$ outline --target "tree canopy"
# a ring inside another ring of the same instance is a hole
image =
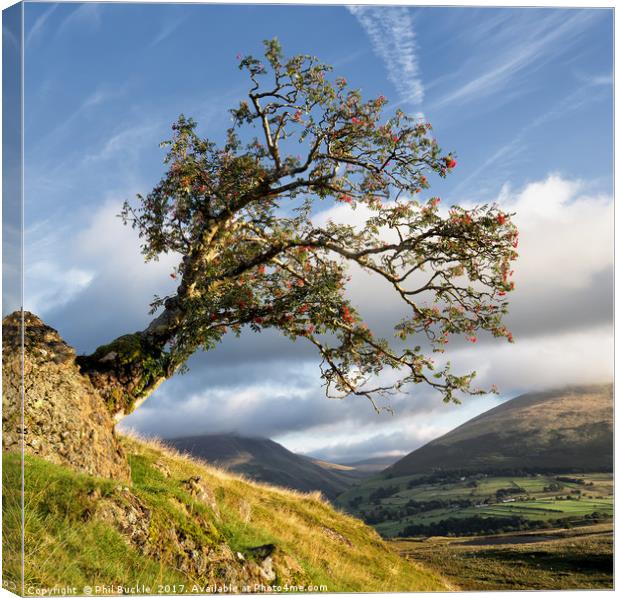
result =
[[[167,142],[166,173],[151,192],[124,206],[122,218],[139,232],[145,258],[153,261],[166,252],[179,255],[179,264],[171,274],[179,283],[174,295],[156,298],[151,307],[155,317],[146,330],[120,338],[79,362],[95,384],[102,387],[114,413],[127,413],[162,381],[179,369],[196,349],[212,349],[227,333],[274,328],[293,340],[301,338],[315,346],[322,361],[321,372],[328,396],[364,395],[376,405],[375,397],[424,383],[438,390],[446,401],[457,399],[457,392],[480,393],[471,383],[475,374],[454,375],[447,363],[438,368],[432,354],[444,351],[451,335],[463,335],[474,343],[480,330],[513,341],[501,318],[507,313],[506,294],[513,289],[511,262],[517,256],[518,233],[509,215],[495,205],[441,209],[439,197],[426,198],[430,175],[445,177],[457,166],[454,154],[442,152],[429,123],[398,110],[388,112],[386,97],[366,99],[344,79],[332,77],[332,68],[307,55],[285,58],[276,39],[265,42],[264,57],[239,56],[239,67],[250,78],[248,97],[231,110],[232,123],[221,146],[198,135],[196,122],[181,115],[172,128],[172,138]],[[407,309],[407,316],[394,323],[394,340],[375,336],[345,292],[352,263],[388,283]],[[316,216],[318,203],[328,207],[338,202],[370,214],[360,227],[331,221],[320,225]]]

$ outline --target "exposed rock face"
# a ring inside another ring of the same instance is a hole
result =
[[[112,417],[87,377],[81,374],[75,363],[75,351],[63,341],[55,330],[47,326],[36,316],[29,312],[24,312],[23,346],[24,406],[23,438],[25,451],[62,465],[97,476],[124,480],[129,478],[129,466],[115,435]],[[21,312],[15,312],[3,319],[3,450],[20,450],[22,437],[21,403],[22,347]]]

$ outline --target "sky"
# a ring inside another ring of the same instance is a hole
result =
[[[235,5],[25,3],[25,38],[25,210],[25,308],[38,314],[82,354],[120,335],[144,328],[149,321],[148,306],[153,296],[173,291],[173,256],[145,265],[139,250],[139,239],[116,217],[124,200],[149,191],[164,173],[162,141],[169,138],[170,125],[181,112],[199,122],[199,133],[219,142],[231,120],[227,111],[247,93],[248,84],[237,67],[236,54],[260,53],[262,39],[278,36],[287,54],[310,53],[328,63],[367,97],[386,96],[392,106],[427,117],[442,147],[457,156],[458,166],[447,180],[432,179],[428,195],[442,196],[442,205],[496,202],[514,213],[522,235],[508,322],[517,342],[482,340],[476,345],[456,341],[448,352],[455,371],[477,370],[479,384],[499,386],[500,396],[466,398],[461,405],[445,405],[436,393],[418,386],[392,401],[393,414],[376,414],[365,399],[328,400],[322,392],[317,357],[312,348],[268,332],[227,339],[215,350],[191,357],[189,373],[169,380],[120,427],[163,437],[222,432],[271,437],[293,450],[343,462],[375,456],[404,454],[510,397],[544,388],[609,381],[612,376],[613,154],[612,139],[612,11],[607,9],[467,8]],[[394,298],[374,279],[354,271],[349,296],[374,325],[385,328],[393,319]],[[364,215],[325,203],[317,218],[349,221]]]

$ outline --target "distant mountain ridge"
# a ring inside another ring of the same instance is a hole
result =
[[[503,470],[556,470],[610,471],[613,465],[613,390],[611,384],[574,387],[521,395],[480,415],[407,455],[385,470],[383,475],[399,476],[442,471],[496,472]]]
[[[165,443],[183,452],[234,472],[243,474],[255,480],[306,492],[319,490],[328,498],[332,499],[350,487],[352,483],[362,475],[351,467],[341,466],[295,454],[273,440],[256,437],[246,437],[233,434],[213,434],[180,438],[166,439]]]

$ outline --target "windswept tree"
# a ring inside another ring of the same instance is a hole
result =
[[[475,373],[455,376],[448,365],[437,366],[431,356],[444,351],[450,335],[464,335],[474,343],[479,330],[512,340],[501,319],[508,309],[504,296],[512,289],[510,262],[516,257],[517,231],[509,216],[493,204],[467,209],[455,205],[442,214],[437,197],[420,199],[432,173],[444,178],[457,164],[452,154],[442,152],[427,123],[397,110],[384,117],[386,98],[365,99],[342,78],[332,78],[330,67],[307,55],[285,59],[277,40],[266,41],[264,61],[251,56],[239,57],[239,68],[250,77],[248,97],[232,110],[232,124],[221,147],[197,134],[195,121],[181,116],[173,126],[172,140],[167,141],[166,174],[150,193],[123,207],[122,218],[140,233],[145,260],[155,260],[166,252],[180,256],[172,277],[179,281],[175,294],[156,298],[151,306],[154,317],[147,329],[123,336],[77,360],[117,418],[126,415],[183,365],[196,350],[212,350],[226,334],[275,328],[292,340],[301,339],[314,345],[321,360],[321,373],[328,396],[364,395],[376,405],[376,397],[423,383],[436,389],[447,402],[462,393],[482,393],[471,384]],[[345,293],[351,263],[388,283],[406,308],[407,316],[394,324],[395,337],[392,342],[374,335]],[[360,227],[330,221],[320,226],[314,217],[321,201],[327,207],[337,201],[370,215]]]

